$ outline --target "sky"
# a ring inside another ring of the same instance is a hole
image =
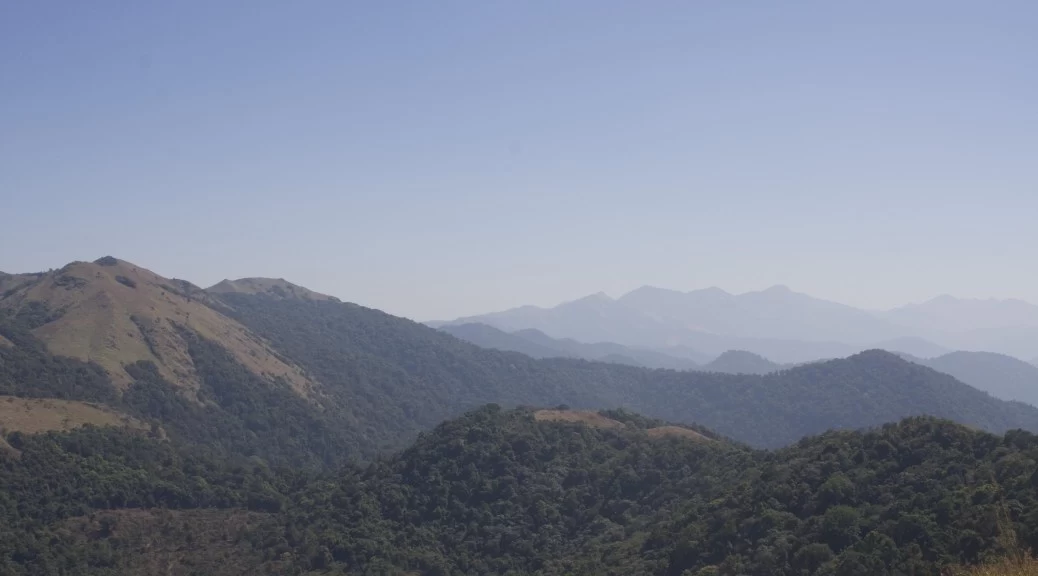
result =
[[[227,277],[276,276],[341,298],[420,320],[445,319],[526,304],[551,305],[601,291],[616,296],[644,284],[683,290],[715,286],[738,293],[782,283],[802,292],[863,307],[885,308],[949,293],[962,297],[1015,297],[1038,302],[1038,34],[1038,3],[1023,1],[730,2],[714,1],[342,2],[249,0],[154,2],[0,2],[0,271],[28,273],[109,254],[205,287]]]

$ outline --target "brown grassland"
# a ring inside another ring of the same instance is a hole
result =
[[[17,286],[16,290],[0,301],[0,306],[17,309],[35,301],[45,303],[51,311],[60,311],[59,317],[33,331],[53,353],[96,363],[106,369],[117,386],[128,386],[132,381],[123,366],[141,360],[149,360],[155,363],[163,377],[179,387],[195,391],[200,384],[185,342],[176,325],[190,328],[205,338],[218,341],[246,368],[262,377],[282,376],[296,392],[305,396],[311,394],[314,386],[299,367],[283,362],[266,342],[235,321],[205,304],[213,298],[200,288],[185,282],[167,279],[121,260],[111,265],[76,262]]]
[[[620,422],[601,415],[596,412],[589,411],[545,409],[547,410],[540,410],[534,413],[534,418],[539,421],[556,421],[578,423],[583,423],[591,427],[600,428],[620,428],[625,425]]]
[[[147,430],[148,426],[136,419],[106,407],[82,402],[54,399],[40,399],[0,396],[0,429],[6,433],[17,432],[32,434],[50,431],[65,431],[86,425],[128,427],[140,430]]]

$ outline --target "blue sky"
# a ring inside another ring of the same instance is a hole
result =
[[[644,284],[688,290],[715,285],[737,293],[781,283],[803,292],[862,306],[885,307],[948,293],[968,297],[1018,297],[1038,302],[1038,105],[1038,4],[1031,2],[884,1],[872,2],[273,2],[50,2],[0,3],[0,271],[34,271],[109,254],[206,286],[225,277],[278,276],[339,297],[419,319],[446,318],[530,303],[546,305],[603,290],[614,296]]]

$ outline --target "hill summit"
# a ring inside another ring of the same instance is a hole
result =
[[[263,339],[257,337],[238,322],[217,311],[214,300],[203,290],[187,281],[166,278],[129,262],[106,256],[94,262],[73,262],[58,270],[45,273],[8,276],[4,284],[7,288],[0,297],[0,308],[28,317],[33,335],[44,343],[51,353],[97,364],[104,368],[116,385],[125,388],[133,381],[125,366],[140,361],[153,362],[161,376],[178,387],[198,390],[199,377],[181,329],[186,328],[209,340],[218,341],[245,369],[262,378],[281,378],[300,394],[306,395],[313,386],[300,368],[281,359]]]
[[[292,298],[304,300],[329,301],[339,302],[339,298],[315,292],[282,279],[254,277],[235,280],[226,279],[207,289],[206,292],[213,294],[226,294],[230,293],[256,295],[266,295],[278,298]]]

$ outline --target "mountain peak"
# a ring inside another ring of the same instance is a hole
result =
[[[190,391],[198,390],[200,380],[188,350],[189,343],[184,334],[187,330],[209,340],[222,342],[230,354],[255,375],[262,377],[281,377],[302,395],[306,395],[312,384],[297,366],[286,363],[271,353],[269,345],[240,324],[212,307],[212,297],[190,282],[167,278],[127,261],[107,256],[92,262],[75,261],[48,273],[20,275],[18,283],[6,281],[0,308],[15,310],[42,306],[49,314],[31,332],[44,343],[51,353],[96,363],[106,370],[116,385],[128,386],[133,380],[125,368],[139,361],[153,362],[162,377],[175,386]]]
[[[614,301],[607,293],[601,291],[596,293],[586,296],[570,302],[570,304],[597,304],[610,303]]]
[[[223,294],[234,293],[255,295],[262,294],[284,299],[295,299],[339,302],[338,298],[315,292],[287,281],[282,278],[272,278],[252,277],[235,280],[226,279],[207,289],[206,292],[213,294]]]
[[[758,354],[743,350],[729,350],[724,352],[711,362],[702,368],[707,371],[734,374],[764,374],[777,371],[783,368],[782,364],[775,363]]]

